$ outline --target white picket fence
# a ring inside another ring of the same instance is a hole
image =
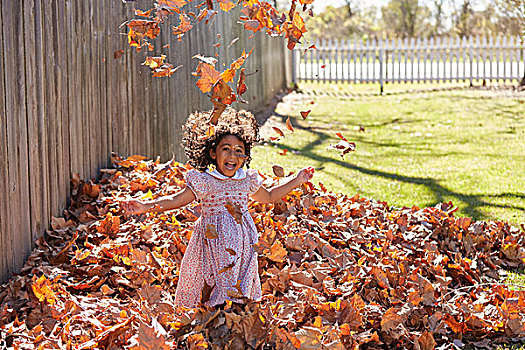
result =
[[[314,43],[316,48],[308,49],[312,43],[295,48],[293,56],[293,82],[311,81],[367,83],[374,82],[380,83],[382,92],[384,83],[407,82],[441,82],[468,81],[472,84],[477,81],[490,81],[510,82],[522,79],[525,69],[524,58],[525,54],[523,41],[518,37],[509,37],[431,38],[421,38],[361,41],[351,40],[323,40]]]

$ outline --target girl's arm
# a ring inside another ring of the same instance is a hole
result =
[[[192,190],[188,186],[185,189],[173,195],[171,195],[160,197],[154,200],[147,201],[135,200],[130,200],[121,202],[121,207],[127,212],[137,214],[150,211],[159,212],[176,209],[186,205],[196,199]]]
[[[262,187],[256,192],[252,196],[252,198],[261,203],[271,203],[276,201],[280,199],[286,195],[294,189],[312,178],[315,171],[313,167],[307,167],[299,171],[296,176],[290,179],[286,182],[282,184],[273,187],[269,190],[263,187]]]

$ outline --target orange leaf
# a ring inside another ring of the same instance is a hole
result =
[[[270,249],[270,255],[267,257],[271,260],[277,262],[284,262],[284,258],[286,257],[288,253],[287,251],[279,240],[276,240],[272,245]]]
[[[309,114],[310,114],[311,110],[307,110],[309,111],[301,111],[300,113],[303,119],[306,119]]]
[[[218,234],[217,230],[215,226],[211,224],[207,224],[205,233],[205,237],[209,239],[214,239],[218,238]]]
[[[224,11],[228,12],[232,9],[236,7],[236,5],[229,0],[217,0],[219,4],[220,9]]]
[[[180,22],[178,26],[172,28],[173,35],[174,35],[180,40],[184,34],[188,31],[192,29],[193,25],[191,23],[189,18],[186,14],[182,13],[179,16]]]
[[[286,122],[286,126],[288,129],[289,130],[293,133],[294,133],[294,129],[292,125],[289,117],[288,117]]]
[[[281,136],[284,137],[284,133],[278,128],[276,127],[272,127],[274,130],[275,131]]]
[[[210,92],[213,86],[219,81],[220,77],[220,73],[211,65],[206,63],[200,62],[197,68],[196,75],[201,78],[197,81],[197,85],[202,92],[205,93]]]

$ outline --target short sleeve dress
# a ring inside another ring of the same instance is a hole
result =
[[[196,223],[188,245],[181,263],[180,272],[175,298],[175,304],[186,307],[195,307],[201,300],[201,293],[205,283],[213,288],[209,301],[210,306],[222,304],[227,300],[234,301],[240,301],[235,296],[241,295],[253,300],[259,300],[261,296],[261,286],[258,271],[257,254],[254,250],[252,245],[258,242],[258,236],[256,228],[248,209],[249,196],[259,190],[262,180],[257,171],[239,169],[238,173],[232,178],[214,176],[210,173],[191,170],[186,174],[186,183],[201,203],[201,216]],[[206,229],[218,232],[218,238],[206,238]]]

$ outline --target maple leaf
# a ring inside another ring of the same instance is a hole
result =
[[[164,55],[162,55],[158,57],[146,57],[146,59],[142,64],[147,66],[151,68],[151,69],[155,69],[163,65],[164,63],[164,59],[167,57]]]
[[[189,18],[185,13],[181,13],[179,16],[180,22],[178,26],[174,26],[172,29],[172,32],[180,41],[181,39],[185,33],[192,29],[193,27]]]
[[[220,9],[224,11],[228,12],[232,9],[236,7],[236,5],[230,0],[217,0],[219,4]]]
[[[218,82],[220,78],[220,74],[211,64],[200,62],[197,68],[195,75],[201,78],[197,81],[197,85],[202,92],[205,93],[210,92],[213,86]]]
[[[56,300],[56,296],[51,287],[52,284],[43,274],[40,278],[36,279],[36,276],[34,276],[31,284],[31,288],[33,292],[33,294],[37,297],[39,301],[47,301],[50,305],[54,304]]]
[[[139,344],[130,348],[132,350],[168,350],[171,348],[166,342],[165,337],[161,334],[157,335],[153,327],[151,327],[141,322],[138,329],[138,335],[137,339]]]

